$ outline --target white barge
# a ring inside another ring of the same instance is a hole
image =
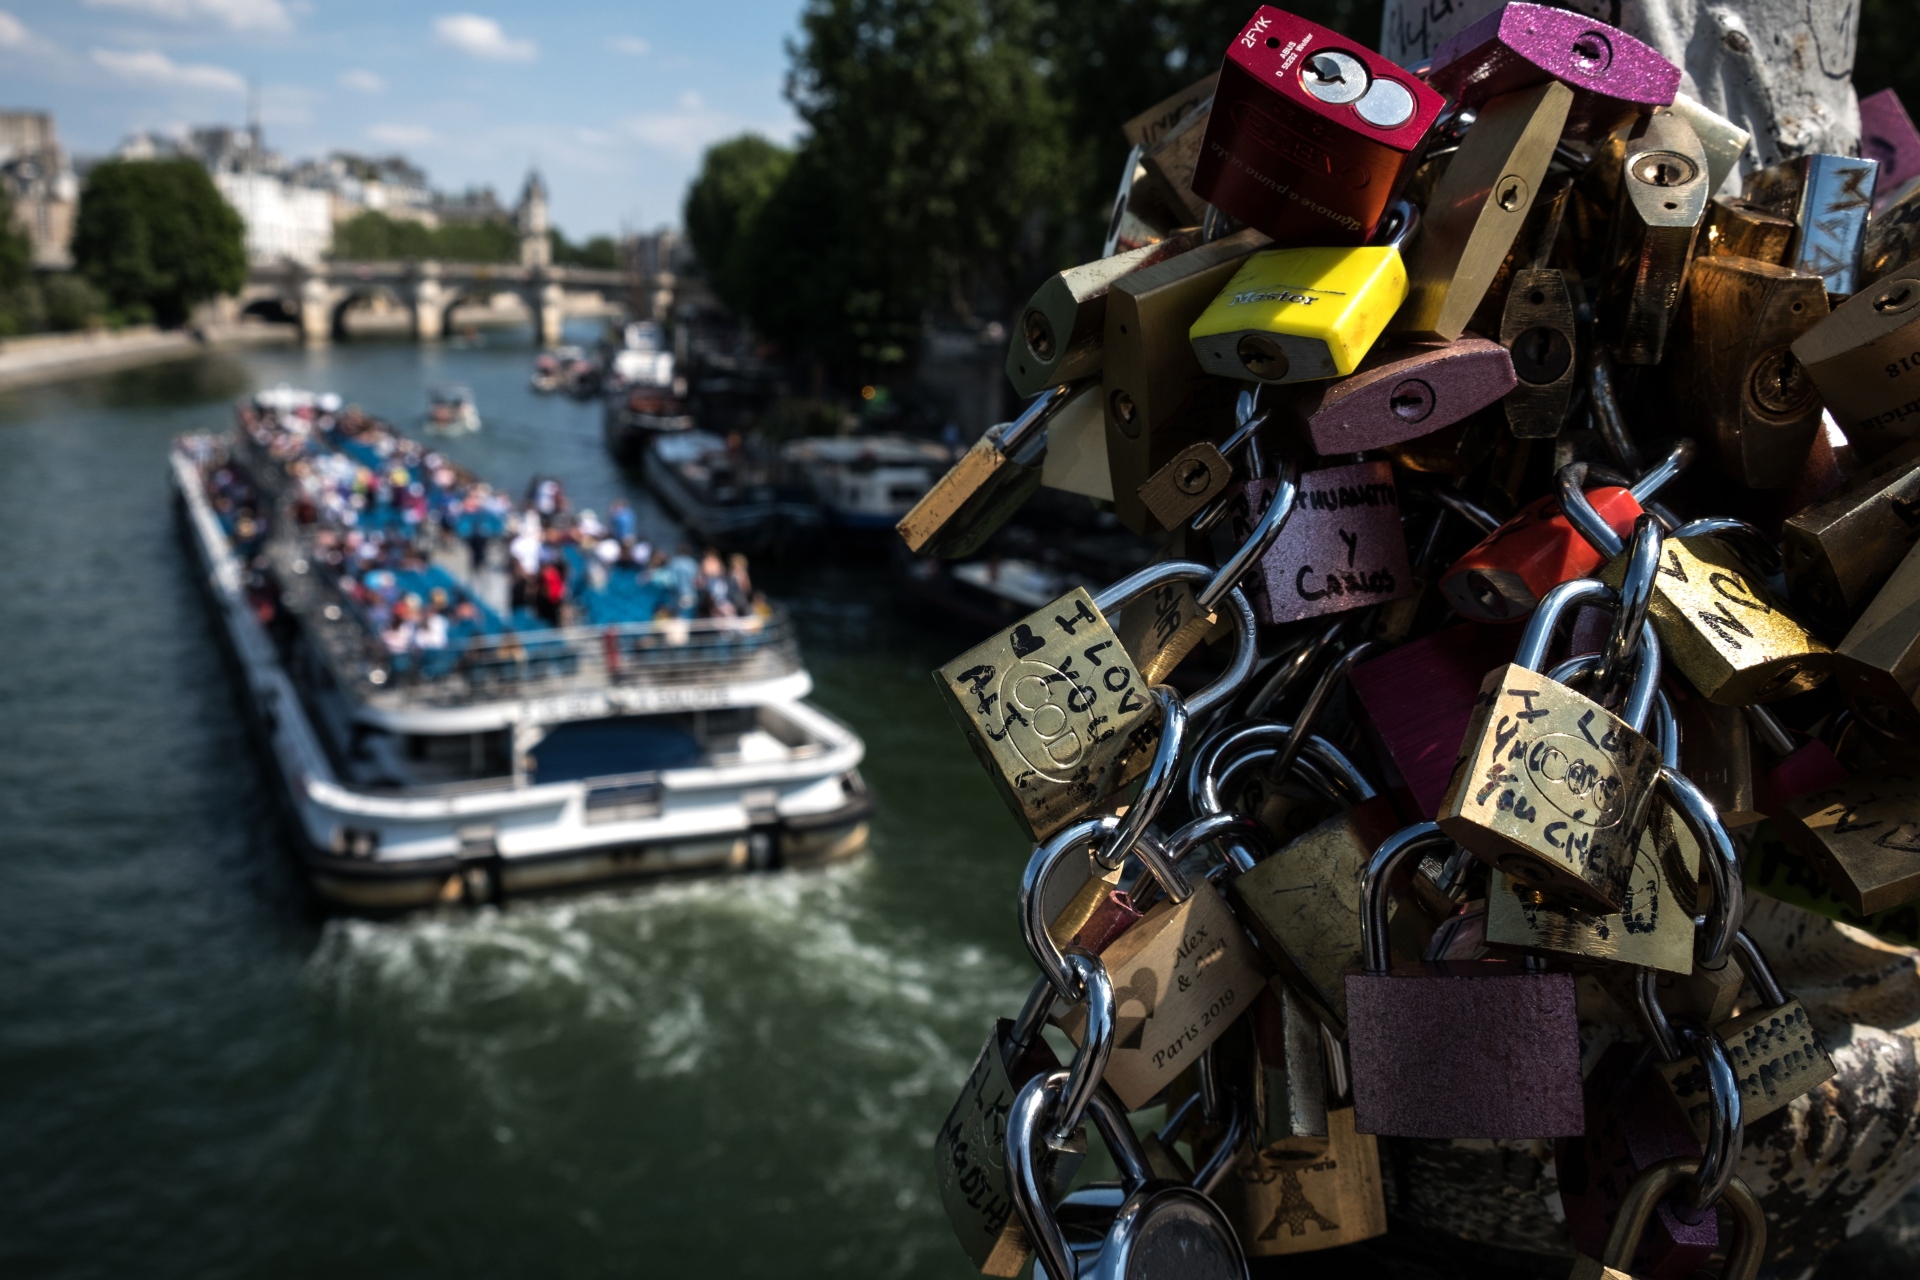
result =
[[[374,621],[317,532],[327,527],[301,489],[311,466],[289,466],[284,435],[275,444],[248,427],[264,413],[305,417],[309,453],[326,456],[324,401],[285,392],[240,407],[241,426],[229,436],[181,438],[170,456],[185,531],[289,803],[309,878],[323,900],[343,908],[380,913],[452,901],[483,902],[624,879],[810,865],[851,856],[865,847],[871,801],[857,770],[865,747],[849,728],[804,700],[812,687],[786,617],[763,608],[746,616],[606,622],[569,618],[542,628],[517,608],[507,621],[484,603],[487,592],[460,537],[432,526],[423,539],[446,553],[399,570],[460,619],[465,632],[427,651],[399,649]],[[235,485],[256,497],[236,509]]]

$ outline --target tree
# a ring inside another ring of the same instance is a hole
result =
[[[683,209],[683,224],[715,295],[737,314],[751,315],[750,295],[755,269],[751,256],[756,223],[791,168],[794,153],[757,134],[745,134],[710,146],[703,157],[701,170],[689,188]]]
[[[0,290],[12,290],[27,282],[32,264],[31,242],[26,235],[13,226],[13,203],[4,188],[0,186]]]
[[[77,268],[128,318],[150,317],[166,327],[184,323],[194,305],[222,294],[237,293],[245,284],[247,268],[242,218],[221,196],[202,167],[189,159],[103,162],[92,170],[79,204],[72,249]]]
[[[395,218],[370,209],[336,225],[329,256],[337,260],[359,261],[430,260],[494,263],[518,262],[521,236],[513,223],[499,218],[476,222],[449,222],[434,228],[416,220]]]
[[[604,235],[594,236],[580,244],[571,243],[557,227],[549,231],[552,261],[557,265],[576,266],[604,270],[617,270],[621,267],[618,246],[611,237]]]

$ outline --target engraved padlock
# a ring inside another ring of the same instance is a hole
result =
[[[1159,218],[1176,226],[1197,226],[1204,221],[1209,203],[1195,192],[1192,186],[1210,116],[1211,99],[1195,104],[1182,118],[1152,142],[1143,147],[1140,160],[1144,173],[1134,192],[1136,209],[1144,204],[1159,206]]]
[[[1699,253],[1703,256],[1729,256],[1747,258],[1777,266],[1785,263],[1797,226],[1791,218],[1739,197],[1716,195],[1711,199],[1703,228]]]
[[[1636,116],[1672,104],[1681,81],[1681,70],[1649,45],[1614,27],[1577,12],[1514,0],[1452,34],[1434,50],[1428,83],[1463,106],[1476,106],[1502,95],[1556,80],[1571,89],[1572,101],[1565,125],[1565,136],[1582,141],[1607,135]]]
[[[1702,253],[1691,264],[1682,315],[1669,356],[1670,388],[1677,402],[1706,426],[1707,448],[1718,470],[1739,485],[1754,489],[1786,489],[1800,478],[1807,454],[1820,427],[1823,405],[1791,344],[1827,316],[1826,284],[1817,276],[1749,258]]]
[[[1705,153],[1691,127],[1672,112],[1655,112],[1635,127],[1626,144],[1602,312],[1608,337],[1623,364],[1660,364],[1677,309],[1709,193]]]
[[[1674,1156],[1649,1167],[1634,1181],[1623,1201],[1600,1259],[1580,1254],[1570,1274],[1570,1280],[1638,1280],[1632,1269],[1637,1249],[1657,1205],[1698,1176],[1699,1161]],[[1755,1280],[1765,1256],[1768,1223],[1757,1198],[1744,1181],[1734,1176],[1722,1195],[1739,1229],[1722,1274],[1725,1280]]]
[[[1076,397],[1095,393],[1092,387],[1077,388],[1062,385],[1037,394],[1015,420],[989,429],[898,523],[897,530],[910,552],[955,559],[975,551],[1019,508],[1040,484],[1049,422]]]
[[[1895,766],[1862,771],[1843,782],[1783,801],[1775,821],[1782,839],[1816,866],[1834,895],[1861,916],[1874,914],[1920,900],[1920,777],[1910,768]]]
[[[1836,497],[1808,506],[1789,518],[1782,529],[1782,551],[1788,594],[1796,609],[1830,634],[1844,634],[1920,537],[1920,442],[1910,442],[1870,465],[1856,477],[1853,487]]]
[[[1439,179],[1426,210],[1419,236],[1407,250],[1408,297],[1390,326],[1394,332],[1421,339],[1451,341],[1464,332],[1509,253],[1541,188],[1575,95],[1565,84],[1551,80],[1486,99],[1479,107],[1478,119]]]
[[[1372,235],[1424,139],[1444,108],[1443,96],[1362,43],[1278,9],[1262,5],[1227,49],[1193,188],[1212,204],[1284,244],[1361,245]]]
[[[1652,603],[1651,618],[1672,663],[1704,697],[1726,706],[1778,700],[1819,686],[1832,672],[1832,653],[1781,607],[1764,582],[1748,569],[1726,539],[1710,531],[1737,521],[1692,521],[1664,540]],[[1610,585],[1618,585],[1625,571],[1624,544],[1609,524],[1593,512],[1583,490],[1587,465],[1573,462],[1557,476],[1563,511],[1595,549],[1613,557],[1597,576]]]
[[[1412,205],[1399,201],[1373,244],[1357,247],[1310,247],[1267,250],[1250,255],[1189,328],[1192,347],[1202,369],[1219,377],[1278,384],[1329,379],[1354,372],[1407,297],[1408,278],[1401,248],[1416,232],[1420,218]]]
[[[1117,279],[1109,289],[1105,314],[1103,379],[1108,453],[1116,515],[1133,531],[1145,533],[1153,526],[1138,488],[1181,449],[1211,435],[1209,413],[1222,388],[1208,379],[1195,356],[1187,331],[1248,256],[1268,242],[1258,231],[1246,230],[1193,248]]]
[[[1920,267],[1914,267],[1880,280],[1850,298],[1792,345],[1793,354],[1801,361],[1842,431],[1865,458],[1878,458],[1920,433],[1920,320]]]
[[[1618,607],[1614,589],[1587,579],[1554,587],[1530,620],[1514,661],[1487,674],[1438,816],[1440,829],[1496,870],[1549,898],[1604,915],[1621,910],[1660,765],[1658,749],[1644,734],[1661,665],[1660,645],[1644,623],[1631,687],[1618,714],[1540,673],[1556,627],[1566,610],[1581,603]]]
[[[1861,287],[1859,268],[1868,216],[1872,206],[1878,169],[1874,160],[1815,153],[1785,160],[1747,175],[1743,183],[1742,198],[1793,219],[1797,227],[1784,263],[1797,270],[1825,278],[1827,292],[1846,297]]]
[[[1578,1024],[1572,975],[1533,971],[1516,961],[1492,960],[1392,964],[1388,949],[1386,900],[1389,880],[1407,863],[1429,852],[1446,858],[1453,844],[1432,822],[1405,828],[1384,841],[1367,866],[1362,889],[1365,972],[1346,976],[1352,1085],[1358,1132],[1425,1138],[1547,1138],[1578,1134],[1584,1130]]]
[[[1328,456],[1384,448],[1449,427],[1506,396],[1517,384],[1513,361],[1506,348],[1486,339],[1469,336],[1444,344],[1413,347],[1380,344],[1349,377],[1305,387],[1288,408],[1302,422],[1316,452]]]
[[[1197,1189],[1156,1179],[1122,1106],[1108,1090],[1095,1092],[1088,1110],[1122,1178],[1122,1193],[1107,1230],[1078,1250],[1062,1228],[1034,1151],[1039,1136],[1059,1106],[1066,1086],[1065,1072],[1027,1081],[1007,1115],[1006,1162],[1012,1181],[1015,1210],[1034,1246],[1036,1277],[1064,1280],[1246,1280],[1246,1264],[1237,1237],[1217,1206]]]
[[[1379,459],[1301,473],[1292,515],[1247,578],[1247,589],[1260,622],[1271,624],[1329,615],[1404,598],[1415,590],[1391,463]],[[1236,540],[1249,523],[1263,519],[1280,481],[1251,480],[1228,491],[1245,500],[1232,511],[1230,529]]]
[[[1197,236],[1178,235],[1059,272],[1040,285],[1023,309],[1011,340],[1006,361],[1007,378],[1018,395],[1033,396],[1048,387],[1098,377],[1102,369],[1106,306],[1110,289],[1116,281],[1132,273],[1181,254],[1199,243]]]

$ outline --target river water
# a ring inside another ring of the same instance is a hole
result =
[[[918,1276],[972,1275],[947,1228],[932,1181],[930,1141],[994,1015],[1014,1012],[1031,979],[1013,917],[1013,890],[1028,848],[938,702],[928,673],[977,637],[939,634],[898,614],[878,568],[820,566],[758,575],[795,614],[819,702],[861,732],[878,809],[869,857],[823,873],[782,873],[376,922],[324,918],[303,891],[259,747],[250,735],[175,525],[164,457],[176,433],[225,430],[235,395],[281,382],[338,392],[403,425],[418,417],[433,382],[469,384],[489,425],[446,448],[491,481],[519,488],[534,471],[556,475],[588,507],[622,494],[665,527],[650,498],[601,451],[597,407],[530,393],[525,340],[472,349],[376,344],[229,354],[0,396],[0,701],[9,731],[0,782],[0,1274],[82,1277],[692,1274]]]

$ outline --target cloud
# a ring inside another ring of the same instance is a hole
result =
[[[0,48],[11,48],[24,46],[29,38],[28,30],[15,16],[4,10],[0,10]]]
[[[433,21],[437,42],[477,58],[495,61],[529,61],[537,56],[537,46],[533,41],[509,38],[496,20],[476,14],[464,13],[439,16]]]
[[[175,88],[205,90],[244,95],[247,88],[244,78],[236,72],[210,65],[176,63],[158,50],[124,51],[94,48],[90,57],[98,65],[121,79]]]
[[[349,70],[340,75],[339,82],[343,87],[356,92],[372,95],[384,92],[387,83],[378,75],[368,70]]]
[[[375,142],[392,146],[418,146],[433,143],[437,139],[433,131],[425,126],[393,123],[374,124],[366,130],[366,137]]]
[[[289,9],[279,0],[83,0],[89,7],[117,9],[181,23],[212,22],[236,31],[256,30],[277,32],[291,30],[293,23]]]
[[[651,49],[650,43],[644,39],[637,37],[623,36],[614,38],[609,41],[609,47],[617,52],[633,56],[643,56],[649,53]]]
[[[680,96],[673,110],[640,114],[621,120],[621,128],[631,138],[660,150],[686,157],[696,156],[713,142],[744,132],[758,132],[777,141],[791,137],[795,127],[791,121],[779,122],[756,121],[708,107],[698,92],[688,91]]]

